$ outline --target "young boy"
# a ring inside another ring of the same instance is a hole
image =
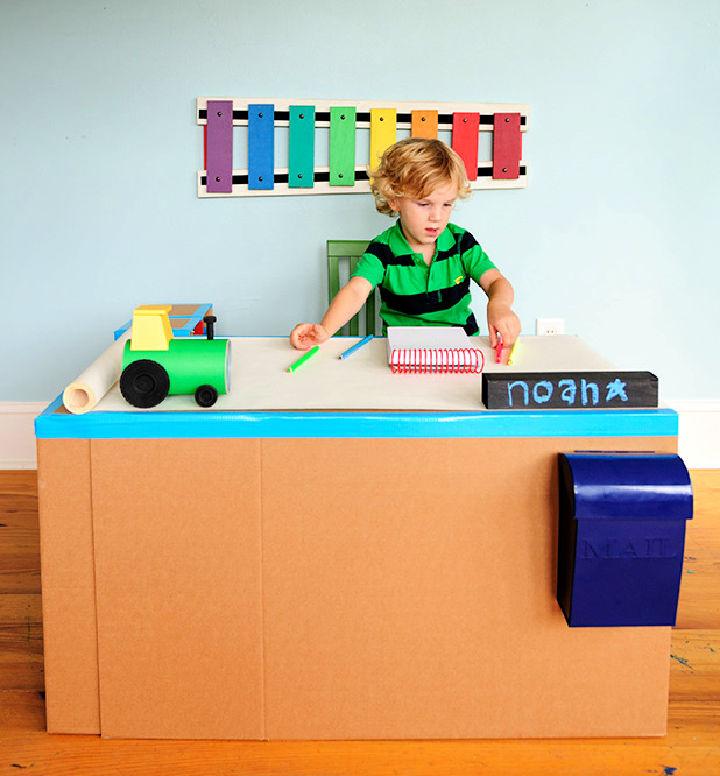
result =
[[[511,347],[520,331],[520,321],[511,308],[514,298],[513,288],[467,230],[448,222],[456,199],[470,194],[463,162],[455,152],[439,140],[409,138],[398,142],[386,150],[377,169],[371,173],[371,187],[377,211],[391,216],[399,214],[397,222],[370,243],[347,283],[333,299],[320,324],[304,323],[296,325],[290,336],[292,346],[300,350],[306,350],[327,340],[360,310],[373,289],[379,285],[382,304],[380,311],[384,334],[387,326],[410,325],[461,325],[469,336],[478,334],[479,328],[471,309],[470,278],[478,283],[488,296],[487,319],[491,346],[495,347],[499,334],[504,348]]]

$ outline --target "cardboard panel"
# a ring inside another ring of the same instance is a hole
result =
[[[101,732],[107,736],[189,738],[445,738],[663,735],[667,717],[669,628],[569,629],[554,598],[556,558],[556,452],[575,450],[676,450],[676,438],[536,439],[79,440],[42,440],[38,446],[48,725],[51,732]],[[92,528],[96,547],[100,714],[92,557]],[[94,527],[90,519],[91,470]]]
[[[102,735],[117,737],[208,738],[262,738],[262,638],[259,440],[92,440],[93,510],[96,555],[101,724]]]
[[[675,438],[558,439],[268,440],[263,443],[263,551],[265,615],[266,733],[269,739],[342,739],[550,737],[664,735],[668,695],[670,628],[570,629],[555,600],[557,524],[556,452],[581,449],[675,451]]]
[[[42,595],[47,728],[49,733],[99,733],[98,665],[91,502],[90,444],[87,440],[38,440],[38,487],[42,580]]]

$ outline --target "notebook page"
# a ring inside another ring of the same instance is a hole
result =
[[[468,337],[461,327],[442,326],[418,327],[391,327],[387,329],[388,354],[389,358],[393,350],[408,349],[406,350],[425,349],[435,350],[445,348],[452,349],[469,347]]]

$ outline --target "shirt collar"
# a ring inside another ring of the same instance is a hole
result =
[[[398,218],[395,224],[391,229],[388,242],[390,249],[394,255],[403,255],[416,253],[410,246],[402,230],[400,219]],[[436,251],[445,251],[451,249],[455,243],[455,239],[449,227],[447,225],[444,230],[437,236]]]

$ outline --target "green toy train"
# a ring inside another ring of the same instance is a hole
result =
[[[126,344],[123,353],[121,374],[119,384],[121,395],[132,405],[139,408],[150,408],[159,404],[169,395],[193,395],[198,405],[207,409],[215,404],[219,395],[226,394],[230,388],[230,340],[214,338],[215,316],[205,316],[206,338],[174,338],[169,318],[170,305],[145,305],[135,309],[133,316],[132,337]]]

